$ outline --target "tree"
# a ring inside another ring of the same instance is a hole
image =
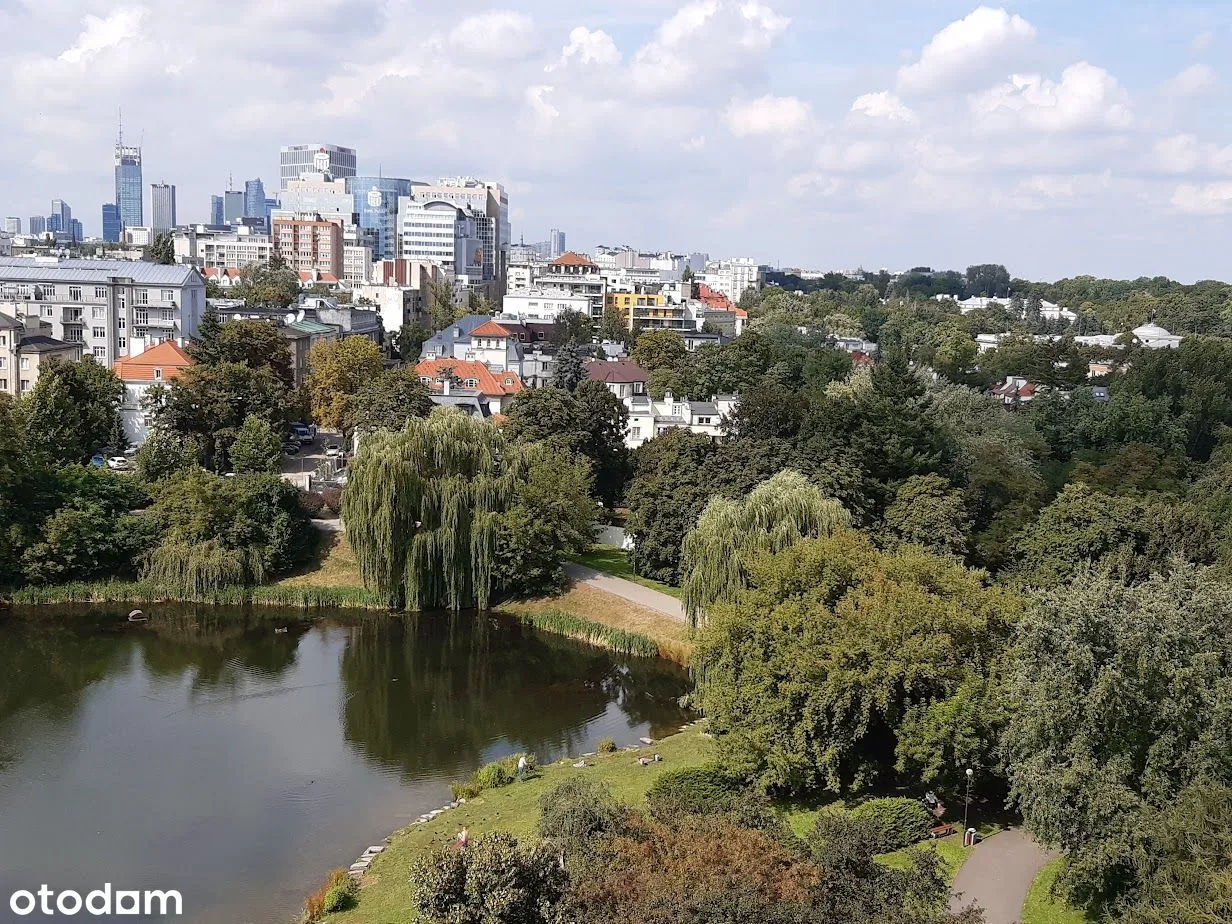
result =
[[[486,608],[501,579],[501,554],[507,563],[522,553],[507,542],[501,546],[501,532],[519,517],[535,515],[524,500],[545,484],[540,447],[512,445],[492,423],[451,410],[438,409],[425,419],[411,418],[401,433],[380,431],[365,439],[349,467],[349,484],[343,495],[343,518],[366,586],[411,610]],[[580,487],[571,473],[557,483],[561,495],[554,503],[582,503],[573,492]],[[563,542],[575,520],[569,520],[556,535]],[[561,514],[560,508],[537,514],[545,518]],[[507,518],[502,515],[521,505],[522,511]],[[547,567],[542,557],[534,562],[539,570]],[[559,547],[544,554],[557,554]]]
[[[452,324],[460,316],[454,302],[454,292],[452,283],[446,279],[429,282],[428,314],[429,322],[433,331],[440,331]]]
[[[298,299],[301,289],[299,275],[292,269],[288,268],[280,257],[277,261],[272,258],[268,265],[253,264],[242,269],[236,283],[231,290],[232,297],[242,298],[249,307],[268,307],[283,311]]]
[[[631,347],[633,339],[628,324],[624,315],[618,307],[610,305],[605,308],[600,327],[600,340],[624,344],[627,348]]]
[[[144,259],[163,265],[172,265],[176,263],[176,259],[173,234],[167,230],[156,234],[152,242],[146,249]]]
[[[1060,883],[1076,903],[1098,912],[1132,890],[1136,884],[1135,852],[1142,840],[1157,835],[1148,827],[1155,811],[1168,809],[1189,784],[1232,785],[1232,636],[1232,589],[1199,568],[1185,566],[1130,588],[1111,578],[1083,571],[1068,586],[1044,593],[1017,626],[1011,695],[1017,704],[1003,741],[1011,781],[1010,797],[1032,832],[1044,842],[1062,845],[1070,855]]]
[[[632,353],[632,358],[641,368],[650,373],[663,369],[676,369],[685,362],[686,352],[683,340],[678,333],[667,330],[656,330],[639,335]]]
[[[946,702],[966,685],[990,674],[1018,607],[1017,598],[1003,589],[984,587],[982,572],[968,570],[952,558],[932,555],[915,546],[880,553],[860,534],[842,530],[829,537],[803,541],[776,554],[766,554],[747,561],[750,589],[731,603],[714,606],[693,660],[700,704],[708,716],[725,765],[772,791],[801,792],[823,787],[837,793],[865,792],[895,770],[895,754],[909,710]]]
[[[72,363],[52,362],[42,369],[34,388],[18,403],[18,414],[25,432],[27,450],[57,465],[83,461],[102,448],[122,449],[123,445],[115,442],[118,431],[122,435],[119,423],[119,407],[124,391],[123,385],[114,373],[100,365],[90,356]]]
[[[495,833],[476,840],[463,851],[441,847],[417,859],[412,866],[410,878],[414,891],[414,911],[416,919],[435,924],[550,924],[557,920],[553,910],[564,894],[568,880],[552,851],[542,844],[523,846],[513,837],[505,833]]]
[[[582,354],[578,346],[574,342],[569,342],[558,350],[555,357],[555,370],[553,383],[556,387],[569,391],[574,391],[586,378],[586,370]]]
[[[405,364],[413,364],[417,362],[422,350],[423,344],[432,336],[432,332],[419,324],[403,324],[398,330],[395,340],[395,346],[400,360]]]
[[[221,322],[211,308],[200,327],[197,338],[189,343],[185,351],[195,362],[208,365],[231,363],[245,365],[254,370],[268,368],[288,389],[294,385],[293,362],[287,340],[272,322],[261,320],[230,320]]]
[[[1010,288],[1010,274],[1004,266],[995,264],[984,264],[966,267],[964,294],[969,297],[981,297],[996,298],[1008,296]]]
[[[238,474],[279,474],[281,470],[282,448],[282,436],[270,426],[268,420],[251,414],[245,419],[236,436],[229,453],[233,470]]]
[[[691,626],[695,627],[714,604],[733,601],[748,585],[746,561],[750,556],[778,552],[801,540],[827,536],[836,530],[850,525],[850,517],[840,504],[830,498],[797,471],[785,470],[754,488],[745,498],[734,500],[718,497],[709,502],[694,528],[684,537],[682,571],[683,606]]]
[[[955,489],[940,475],[911,476],[899,487],[893,503],[886,510],[885,525],[892,535],[902,542],[915,543],[939,554],[965,555],[971,524],[961,492]]]
[[[317,342],[309,353],[310,376],[308,382],[314,418],[324,428],[343,432],[344,439],[353,431],[353,407],[355,398],[363,386],[382,373],[384,365],[379,346],[366,337],[350,336],[338,340]]]
[[[561,312],[554,320],[551,338],[554,346],[561,348],[568,346],[586,346],[592,343],[594,332],[594,323],[588,314],[572,310]]]
[[[715,452],[715,446],[707,437],[680,429],[674,429],[643,444],[634,452],[634,476],[627,493],[629,514],[626,528],[634,543],[630,558],[634,571],[640,575],[669,583],[678,583],[683,539],[693,527],[712,495],[720,492],[711,490],[707,466]]]
[[[404,366],[397,369],[384,370],[361,386],[351,405],[350,416],[350,429],[357,433],[365,434],[381,430],[401,431],[409,419],[425,417],[431,412],[433,406],[428,389],[419,379],[413,366]]]
[[[152,484],[166,480],[189,471],[196,467],[200,449],[193,440],[177,433],[167,432],[161,429],[154,429],[139,450],[136,458],[137,472],[142,481]]]

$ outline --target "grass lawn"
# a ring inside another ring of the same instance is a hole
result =
[[[1085,913],[1072,907],[1065,901],[1052,895],[1051,890],[1064,862],[1064,857],[1054,860],[1044,867],[1033,883],[1027,897],[1022,914],[1022,924],[1087,924],[1090,920]]]
[[[682,589],[636,575],[633,571],[626,552],[613,546],[596,545],[590,552],[578,556],[574,559],[579,563],[610,575],[626,579],[677,598],[682,596]]]
[[[354,553],[344,533],[320,531],[319,546],[313,558],[294,574],[276,582],[282,585],[312,587],[363,587],[363,582]]]
[[[587,759],[593,766],[578,770],[566,763],[550,764],[527,782],[485,791],[481,796],[422,825],[411,826],[396,834],[388,849],[374,861],[360,887],[357,905],[349,910],[326,918],[329,924],[403,924],[410,920],[411,890],[408,880],[411,862],[426,849],[452,843],[461,827],[468,826],[473,837],[500,830],[519,836],[533,836],[538,815],[539,796],[570,776],[582,775],[607,784],[618,801],[642,805],[646,791],[662,771],[702,764],[712,757],[713,741],[702,736],[696,727],[635,752],[623,751]],[[635,762],[636,755],[660,753],[663,762],[642,767]]]

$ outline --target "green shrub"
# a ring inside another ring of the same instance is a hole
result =
[[[607,786],[581,777],[571,777],[540,796],[538,829],[540,837],[568,853],[585,846],[592,838],[617,831],[626,810],[616,802]]]
[[[605,737],[598,742],[598,751],[605,754],[614,753],[619,749],[614,739],[610,737]]]
[[[650,787],[646,795],[649,814],[658,821],[668,821],[683,815],[706,815],[723,813],[735,804],[740,793],[739,783],[713,765],[700,766],[667,771],[660,775]]]
[[[534,754],[515,754],[487,764],[475,772],[469,780],[450,785],[454,800],[461,798],[473,799],[486,789],[497,788],[513,783],[517,777],[517,766],[519,758],[525,756],[527,763],[528,773],[533,773],[537,767],[537,761]]]
[[[476,772],[474,779],[481,789],[498,788],[512,783],[515,778],[516,768],[513,773],[504,763],[499,761],[485,765]]]
[[[932,824],[929,814],[920,802],[911,798],[892,797],[869,800],[851,810],[854,817],[867,821],[875,831],[877,852],[889,852],[915,844],[927,838]]]
[[[351,895],[350,889],[345,885],[335,885],[326,892],[322,906],[323,912],[327,914],[334,913],[343,910],[348,906]]]

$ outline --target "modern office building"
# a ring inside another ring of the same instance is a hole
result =
[[[265,219],[268,217],[265,206],[265,192],[262,180],[259,178],[245,181],[244,196],[244,217]]]
[[[353,198],[353,208],[359,228],[368,233],[373,244],[373,260],[395,259],[398,255],[398,197],[411,196],[412,180],[389,177],[355,177],[345,179],[346,188]]]
[[[244,191],[228,190],[223,193],[223,223],[228,224],[241,222],[244,216],[245,202]]]
[[[195,267],[120,260],[56,260],[24,258],[0,259],[0,311],[13,317],[36,318],[50,327],[48,336],[80,346],[107,368],[118,358],[139,354],[153,345],[171,339],[181,345],[195,335],[205,308],[204,279]]]
[[[315,214],[326,220],[336,221],[345,226],[356,225],[355,198],[348,190],[348,180],[336,179],[325,173],[306,173],[302,178],[289,181],[280,196],[280,207],[272,213],[274,218],[293,218],[303,215]]]
[[[21,234],[22,223],[20,217],[6,217],[4,220],[4,231],[8,234]]]
[[[565,232],[557,229],[551,229],[549,237],[549,244],[550,258],[555,259],[566,252],[566,236]]]
[[[114,157],[115,179],[115,204],[119,206],[122,222],[125,227],[143,227],[143,205],[142,152],[140,146],[123,145],[122,139],[117,141]]]
[[[218,195],[212,195],[211,200],[209,224],[219,226],[225,224],[224,217],[224,204],[223,197]]]
[[[169,230],[177,226],[176,213],[176,187],[172,184],[159,183],[151,185],[151,228],[156,232]]]
[[[357,161],[355,149],[325,144],[283,146],[280,151],[280,189],[286,190],[290,181],[301,179],[305,174],[316,173],[326,174],[335,180],[357,176]]]
[[[83,225],[79,220],[74,218],[70,222],[70,236],[72,241],[79,242],[84,240],[84,229]]]
[[[105,242],[120,242],[123,235],[123,227],[119,207],[113,203],[104,203],[102,207],[102,237]]]
[[[441,178],[434,184],[415,183],[412,190],[412,197],[423,202],[438,201],[447,202],[486,217],[488,222],[477,221],[477,225],[484,248],[481,270],[484,282],[495,282],[498,294],[503,294],[506,278],[511,231],[507,193],[501,183],[460,176]]]
[[[34,235],[42,235],[46,233],[47,227],[47,219],[43,216],[31,216],[28,221],[29,234]]]
[[[62,199],[53,199],[51,205],[51,212],[47,219],[46,230],[50,233],[60,233],[67,235],[71,233],[72,223],[72,208]]]

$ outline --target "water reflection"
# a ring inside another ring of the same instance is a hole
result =
[[[592,749],[607,734],[622,742],[672,729],[682,720],[675,701],[687,686],[684,673],[666,663],[623,660],[597,649],[533,632],[500,618],[454,615],[336,617],[307,622],[299,611],[250,613],[198,607],[155,607],[147,624],[126,623],[124,609],[76,609],[56,619],[43,612],[0,614],[0,895],[56,876],[58,888],[89,887],[108,880],[137,888],[181,887],[186,897],[186,921],[196,924],[285,921],[322,873],[448,796],[448,784],[501,753],[530,748],[546,759]]]

